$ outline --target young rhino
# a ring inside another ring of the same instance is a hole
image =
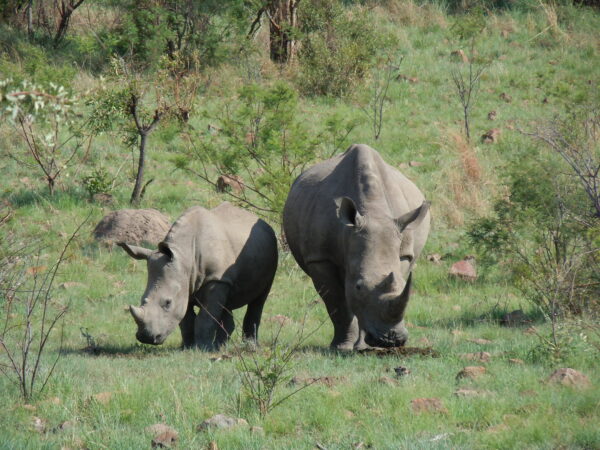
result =
[[[197,347],[207,350],[216,349],[228,339],[235,327],[231,310],[248,305],[243,322],[243,331],[245,338],[256,340],[264,303],[269,293],[276,270],[278,257],[276,237],[271,227],[251,213],[225,202],[210,211],[198,206],[188,209],[172,226],[163,242],[159,243],[157,252],[124,243],[118,243],[133,259],[147,259],[148,277],[147,286],[142,298],[140,307],[130,306],[130,311],[138,326],[136,337],[140,342],[157,345],[162,344],[175,327],[179,324],[184,348]],[[200,306],[199,314],[195,313],[194,306]]]

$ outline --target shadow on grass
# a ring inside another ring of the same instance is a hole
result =
[[[543,315],[538,311],[531,311],[527,313],[523,313],[518,320],[507,323],[506,318],[507,314],[512,312],[496,304],[486,312],[480,313],[474,310],[465,311],[459,316],[445,318],[436,320],[423,325],[434,328],[458,328],[475,327],[484,324],[491,325],[495,325],[507,328],[525,328],[545,321]]]
[[[323,356],[328,357],[357,358],[365,356],[373,356],[384,357],[388,356],[393,357],[402,357],[402,358],[414,356],[439,357],[439,353],[431,347],[415,347],[411,346],[384,348],[373,348],[357,351],[341,351],[322,346],[309,345],[300,349],[300,353],[314,353]]]
[[[9,202],[12,206],[16,208],[42,204],[50,204],[56,207],[58,205],[62,206],[69,204],[78,206],[89,203],[87,195],[82,190],[75,187],[69,187],[64,190],[58,189],[55,191],[54,195],[50,195],[47,189],[22,189],[14,192],[6,193],[0,197],[0,200]]]
[[[128,359],[144,359],[168,356],[182,351],[179,347],[156,347],[138,344],[124,346],[114,345],[105,345],[101,346],[80,348],[68,347],[63,348],[61,353],[65,355],[75,355],[93,357],[130,358]]]

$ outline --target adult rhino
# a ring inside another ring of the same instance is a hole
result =
[[[184,348],[197,347],[208,350],[216,349],[227,340],[234,328],[232,310],[248,305],[243,322],[243,331],[245,338],[256,340],[264,303],[270,290],[277,266],[277,242],[274,232],[268,224],[251,213],[225,202],[211,210],[197,206],[189,209],[174,223],[156,251],[123,243],[118,244],[133,258],[147,260],[148,275],[147,286],[142,298],[140,307],[130,306],[130,311],[138,326],[136,337],[140,342],[155,345],[162,344],[175,327],[179,324]],[[201,307],[197,315],[194,310],[194,306]]]
[[[283,227],[291,252],[300,266],[311,278],[316,289],[324,301],[334,327],[334,336],[330,346],[341,350],[362,349],[371,346],[386,347],[404,345],[408,334],[403,322],[404,311],[409,300],[412,268],[426,241],[430,226],[429,204],[415,185],[398,171],[384,162],[378,152],[366,145],[353,145],[344,153],[316,165],[301,174],[292,185],[283,213]]]

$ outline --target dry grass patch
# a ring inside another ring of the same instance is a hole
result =
[[[376,7],[387,19],[392,21],[397,24],[420,27],[428,27],[436,25],[442,28],[446,28],[448,24],[446,17],[437,4],[427,3],[420,5],[411,0],[387,0],[380,3],[382,6]]]

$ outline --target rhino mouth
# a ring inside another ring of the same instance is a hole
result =
[[[138,331],[136,334],[136,338],[140,343],[154,345],[160,345],[165,341],[166,337],[167,336],[161,335],[150,335],[146,333]]]
[[[383,335],[375,336],[367,331],[365,334],[365,342],[368,346],[373,347],[381,347],[385,348],[396,347],[401,347],[405,345],[408,338],[408,334],[403,332],[390,332]]]

